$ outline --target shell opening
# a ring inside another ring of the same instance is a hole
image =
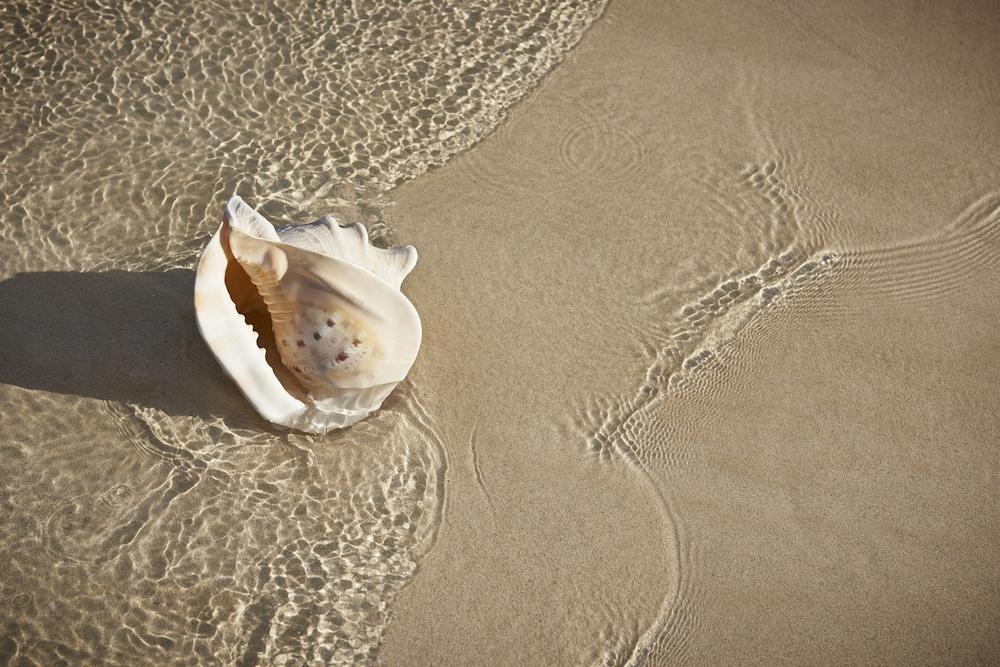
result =
[[[232,253],[229,240],[230,226],[228,222],[221,229],[221,245],[224,250],[227,262],[224,280],[227,291],[237,311],[256,335],[256,345],[265,351],[265,359],[279,381],[290,394],[302,400],[309,393],[288,370],[284,364],[277,347],[271,315],[263,298],[248,274]]]

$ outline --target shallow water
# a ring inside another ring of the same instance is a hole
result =
[[[533,86],[579,40],[604,3],[533,2],[504,6],[476,2],[454,7],[431,2],[274,2],[262,7],[241,2],[100,5],[41,3],[4,6],[2,72],[6,102],[2,114],[4,166],[0,174],[5,220],[2,237],[21,249],[4,253],[2,271],[187,266],[204,241],[205,220],[216,219],[221,196],[237,191],[277,218],[314,215],[316,207],[348,206],[364,221],[376,224],[380,193],[435,166],[484,137],[504,118],[507,108]]]
[[[3,9],[0,193],[0,438],[5,464],[0,480],[0,656],[16,664],[611,664],[992,661],[1000,586],[990,554],[997,548],[998,299],[993,290],[1000,254],[995,7],[969,5],[798,8],[782,4],[621,2],[443,5],[436,3],[197,3],[144,6],[9,5]],[[191,301],[194,262],[233,191],[279,222],[305,222],[325,213],[366,224],[376,241],[414,243],[422,259],[405,286],[424,320],[425,344],[412,374],[376,416],[346,431],[316,438],[272,428],[253,413],[196,334]]]
[[[449,470],[448,525],[431,559],[400,598],[382,655],[391,664],[417,652],[429,663],[741,664],[989,662],[998,649],[990,631],[1000,587],[988,552],[998,544],[995,511],[997,378],[995,322],[1000,304],[986,283],[996,278],[1000,228],[994,111],[996,50],[988,36],[999,18],[989,7],[823,7],[806,12],[782,3],[673,3],[614,2],[569,58],[490,138],[431,175],[396,189],[391,221],[447,273],[413,276],[413,297],[450,309],[448,318],[427,321],[427,339],[448,338],[448,350],[426,349],[424,371],[441,376],[432,409],[454,442],[476,432],[476,463]],[[589,540],[587,576],[575,576],[559,557],[541,566],[523,554],[574,552],[565,524],[579,516],[629,518],[655,513],[662,543],[579,532]],[[571,481],[589,466],[633,479],[646,498],[632,505],[577,493]],[[484,530],[478,504],[481,468],[508,516]],[[487,370],[488,388],[472,388],[451,356]],[[589,633],[549,617],[548,605],[573,607]],[[425,232],[428,222],[473,228],[457,242]],[[560,597],[541,585],[535,567],[564,578]],[[490,575],[511,561],[525,564],[496,589]],[[558,487],[570,509],[549,503],[538,487]],[[500,404],[489,421],[468,392]],[[453,322],[472,323],[489,335],[456,333]],[[474,605],[455,604],[469,588],[479,594]],[[455,256],[474,239],[474,257]]]
[[[387,190],[478,142],[565,54],[602,10],[603,2],[542,2],[511,5],[327,2],[119,4],[31,3],[3,6],[0,196],[0,300],[4,308],[0,372],[4,458],[0,656],[25,663],[176,664],[351,664],[372,662],[388,622],[390,602],[434,543],[444,499],[445,458],[439,436],[413,385],[395,395],[376,418],[347,432],[316,439],[274,430],[250,411],[196,334],[192,312],[193,266],[229,194],[239,192],[276,220],[302,222],[327,212],[366,224],[375,239],[391,237],[381,218]]]

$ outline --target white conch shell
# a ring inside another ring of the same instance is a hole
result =
[[[359,223],[343,227],[328,216],[309,224],[288,226],[278,229],[236,195],[227,202],[223,222],[202,253],[195,279],[195,307],[199,331],[221,364],[261,415],[274,423],[317,434],[353,424],[379,408],[392,389],[405,377],[416,357],[421,339],[421,324],[414,306],[400,291],[401,282],[416,264],[417,254],[412,245],[380,250],[369,243],[366,229]]]

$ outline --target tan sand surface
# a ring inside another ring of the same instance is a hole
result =
[[[424,265],[409,285],[425,316],[427,346],[415,374],[442,426],[449,458],[448,499],[440,542],[397,606],[380,659],[386,664],[564,664],[582,661],[722,664],[984,662],[995,660],[1000,576],[990,555],[997,551],[998,409],[997,259],[1000,254],[998,167],[998,12],[987,5],[801,7],[792,3],[668,3],[616,1],[571,56],[496,134],[438,171],[395,190],[391,220],[399,235],[422,249]]]

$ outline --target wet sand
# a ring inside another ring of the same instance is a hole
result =
[[[251,20],[230,62],[267,57],[268,81],[212,80],[214,46],[189,59],[180,40],[133,53],[128,29],[114,42],[127,65],[66,70],[97,86],[47,107],[30,101],[58,91],[57,78],[32,80],[7,116],[9,157],[0,167],[4,212],[0,303],[11,320],[0,329],[3,539],[0,543],[0,656],[13,662],[121,664],[616,664],[992,663],[1000,652],[993,631],[1000,619],[998,440],[1000,203],[999,62],[1000,12],[987,3],[802,8],[789,4],[622,2],[487,16],[487,25],[443,12],[436,32],[392,12],[336,19],[364,27],[340,37],[352,48],[324,63],[320,10],[284,15],[289,41]],[[192,266],[234,188],[278,222],[305,222],[327,212],[368,225],[376,241],[414,244],[421,260],[403,286],[424,320],[424,344],[411,376],[373,418],[343,432],[315,438],[274,429],[255,416],[197,337],[191,310]],[[423,47],[428,36],[463,47],[474,68]],[[161,56],[181,86],[176,108],[165,114]],[[454,107],[436,124],[437,95],[415,98],[444,79]],[[100,43],[104,33],[67,30],[53,44]],[[347,77],[381,112],[370,117],[352,87],[313,86]],[[400,89],[392,64],[413,66],[413,88]],[[32,69],[4,61],[9,84]],[[168,12],[136,21],[169,28]],[[388,58],[366,70],[364,48]],[[118,112],[112,132],[91,131]],[[275,91],[288,111],[271,113]]]
[[[991,554],[997,549],[998,364],[996,275],[1000,236],[995,102],[996,12],[839,9],[809,13],[789,7],[619,2],[528,103],[493,136],[432,174],[396,189],[390,220],[400,235],[424,249],[425,270],[414,275],[410,290],[425,307],[427,348],[415,375],[429,390],[448,445],[450,493],[440,543],[398,603],[381,657],[385,664],[751,663],[989,662],[995,658],[999,579]],[[610,511],[615,525],[644,514],[667,538],[624,537],[603,525]],[[601,490],[630,480],[641,500],[608,498]],[[581,490],[574,471],[596,467],[607,481]]]

